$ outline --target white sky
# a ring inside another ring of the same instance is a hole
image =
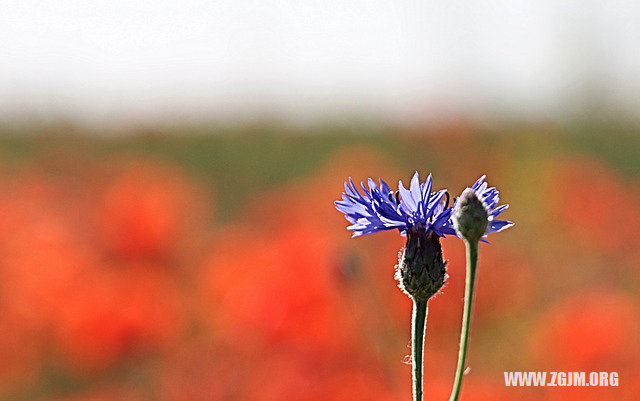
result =
[[[0,5],[0,116],[62,116],[97,122],[134,120],[244,118],[263,113],[295,119],[358,114],[402,118],[452,112],[477,114],[512,113],[523,116],[546,116],[582,107],[594,93],[607,104],[634,112],[640,105],[640,2],[632,0],[586,1],[537,0],[436,1],[328,0],[217,0],[1,0]]]

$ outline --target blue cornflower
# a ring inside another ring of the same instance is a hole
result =
[[[499,200],[499,191],[494,187],[488,187],[488,184],[484,181],[487,175],[483,175],[478,179],[470,189],[471,189],[482,203],[486,211],[488,223],[484,234],[485,238],[489,234],[496,232],[502,231],[514,225],[512,221],[496,220],[496,217],[509,207],[508,203],[497,207]],[[459,200],[458,198],[454,204],[454,212]]]
[[[446,234],[457,235],[451,221],[452,209],[449,205],[449,196],[446,190],[432,192],[432,177],[430,173],[425,183],[420,183],[419,175],[416,171],[411,181],[409,189],[406,189],[401,180],[395,194],[381,178],[379,186],[372,178],[368,179],[368,188],[361,182],[363,194],[360,193],[351,179],[344,184],[345,191],[342,196],[342,200],[335,202],[336,207],[340,212],[344,213],[346,218],[351,224],[348,229],[353,231],[354,237],[385,230],[398,229],[402,235],[406,235],[407,230],[414,229],[426,232],[432,232],[443,238]]]
[[[457,401],[465,363],[471,307],[479,241],[488,234],[500,231],[512,226],[512,222],[494,219],[509,206],[498,206],[500,192],[494,187],[488,188],[484,175],[470,188],[466,189],[459,198],[455,199],[453,207],[449,207],[449,193],[445,190],[432,192],[432,174],[421,184],[417,171],[411,181],[409,190],[399,181],[398,191],[393,192],[383,180],[376,182],[368,178],[368,187],[361,183],[362,194],[350,178],[344,185],[345,190],[340,201],[336,201],[335,205],[351,224],[348,229],[352,231],[354,237],[397,228],[407,238],[406,244],[399,254],[395,277],[400,288],[413,299],[412,332],[413,400],[422,400],[422,367],[424,332],[426,322],[427,304],[432,297],[440,291],[446,280],[447,263],[444,259],[440,239],[448,234],[464,238],[467,248],[467,276],[465,295],[465,305],[459,359],[452,399]]]

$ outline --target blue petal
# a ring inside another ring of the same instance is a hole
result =
[[[494,209],[490,214],[492,217],[496,217],[509,207],[509,205],[508,204],[504,204]]]
[[[509,221],[496,220],[489,222],[489,226],[486,233],[490,233],[499,232],[508,228],[514,225],[514,223]]]
[[[411,214],[417,210],[417,206],[413,199],[410,191],[406,189],[401,181],[399,181],[399,191],[401,198],[401,204],[403,208],[406,213]]]
[[[388,195],[392,192],[390,188],[384,180],[380,179],[379,181],[380,181],[381,192],[382,192]]]
[[[426,211],[427,217],[431,217],[432,214],[436,213],[436,205],[437,207],[442,199],[442,197],[446,194],[446,190],[440,190],[432,197],[431,198],[427,206]],[[444,204],[443,207],[444,209]]]
[[[486,177],[486,175],[482,175],[474,184],[472,187],[472,189],[477,191],[480,187]]]
[[[422,203],[422,193],[420,185],[419,176],[418,172],[416,171],[411,181],[410,189],[410,193],[414,202],[417,205],[416,210],[421,213],[420,206]]]
[[[429,209],[432,187],[432,174],[430,173],[425,183],[422,187],[422,208],[426,218],[428,218],[431,212]]]

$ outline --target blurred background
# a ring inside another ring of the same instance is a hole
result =
[[[461,400],[638,400],[640,392],[640,264],[640,102],[639,3],[631,1],[509,1],[467,2],[297,1],[64,1],[8,0],[0,6],[0,401],[410,400],[409,329],[411,302],[396,287],[392,273],[403,239],[394,231],[351,240],[346,221],[333,207],[345,179],[383,178],[390,183],[433,171],[436,188],[447,188],[455,196],[484,173],[511,206],[503,216],[517,225],[481,246],[469,365]],[[453,380],[464,289],[464,246],[456,237],[442,240],[451,279],[430,305],[426,345],[426,400],[446,400]],[[590,388],[506,388],[503,371],[618,371],[620,387]]]

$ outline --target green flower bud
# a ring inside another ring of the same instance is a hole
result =
[[[453,212],[453,221],[455,229],[460,236],[470,242],[477,242],[486,232],[488,224],[488,213],[487,208],[483,202],[479,199],[475,191],[470,188],[466,188],[458,200],[456,206]]]

